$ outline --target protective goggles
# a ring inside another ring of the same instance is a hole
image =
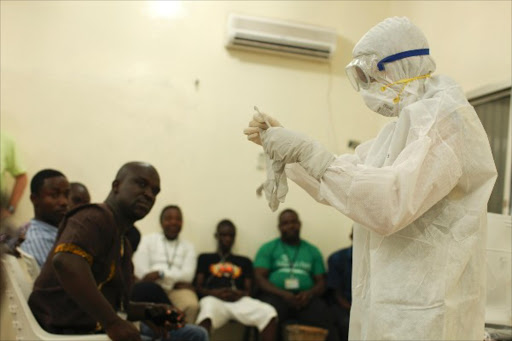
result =
[[[398,53],[384,58],[376,63],[367,58],[357,58],[347,65],[345,69],[348,78],[355,90],[360,92],[360,89],[368,89],[372,82],[376,81],[376,79],[369,75],[374,75],[378,74],[378,71],[384,71],[385,69],[384,64],[396,61],[402,59],[414,56],[429,55],[429,49],[418,49],[416,50],[411,50]],[[363,57],[369,57],[368,55]]]
[[[371,74],[375,74],[372,70],[371,64],[368,60],[358,58],[353,60],[346,66],[345,70],[348,78],[351,84],[357,92],[361,89],[368,89],[371,83],[375,81],[375,79],[369,75]],[[376,67],[372,68],[376,70]]]

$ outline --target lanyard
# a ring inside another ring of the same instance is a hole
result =
[[[179,241],[177,239],[174,249],[172,259],[169,259],[169,256],[166,241],[165,235],[163,239],[163,244],[167,262],[167,265],[168,269],[170,268],[173,263],[176,256],[177,250],[179,245]]]
[[[293,269],[295,266],[296,261],[300,250],[302,245],[302,242],[299,243],[299,245],[295,251],[295,253],[293,257],[293,259],[289,256],[284,244],[282,241],[283,240],[280,240],[280,244],[283,251],[286,255],[287,256],[290,268],[290,276],[293,276]]]

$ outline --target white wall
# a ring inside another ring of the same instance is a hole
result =
[[[286,126],[306,133],[318,139],[336,153],[350,152],[346,145],[350,139],[364,141],[374,136],[386,120],[368,111],[344,75],[344,67],[350,60],[352,47],[368,29],[389,15],[409,15],[430,37],[432,50],[440,71],[452,74],[467,90],[500,79],[510,79],[510,2],[452,2],[445,14],[445,2],[327,1],[199,1],[171,2],[175,6],[182,4],[179,16],[171,18],[154,17],[151,2],[41,1],[1,1],[1,103],[1,127],[15,136],[24,156],[30,177],[43,168],[58,168],[72,181],[81,181],[89,187],[94,201],[104,201],[117,168],[127,161],[140,160],[153,163],[161,175],[162,191],[152,212],[137,225],[143,233],[157,231],[160,208],[174,202],[183,208],[185,221],[183,236],[195,243],[199,252],[214,250],[213,230],[221,218],[233,219],[238,228],[237,251],[252,257],[261,243],[277,236],[277,213],[270,212],[264,199],[256,197],[255,191],[266,174],[257,168],[258,146],[246,142],[242,131],[252,115],[254,105],[275,116]],[[223,45],[227,14],[233,12],[290,20],[336,28],[339,35],[338,50],[332,63],[325,64],[254,53],[226,50]],[[325,257],[338,248],[348,245],[351,221],[333,209],[316,203],[291,182],[286,203],[282,206],[297,209],[303,221],[302,236],[320,246]],[[21,223],[33,215],[27,191],[16,217]]]

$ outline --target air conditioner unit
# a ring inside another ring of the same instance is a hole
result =
[[[328,61],[336,50],[337,35],[334,29],[296,23],[285,21],[234,14],[230,14],[228,18],[226,47],[231,48],[273,53],[318,60]]]

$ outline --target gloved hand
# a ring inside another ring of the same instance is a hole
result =
[[[261,145],[260,132],[269,128],[270,127],[282,127],[282,125],[274,118],[268,115],[263,113],[258,112],[253,115],[253,119],[249,123],[249,127],[245,128],[243,132],[247,135],[247,139],[257,144]]]
[[[276,128],[272,127],[261,132],[262,144],[265,152],[274,162],[274,169],[282,167],[284,170],[284,164],[293,163],[298,162],[311,176],[320,181],[328,166],[332,163],[335,158],[326,148],[316,141],[300,133],[281,127]]]
[[[271,160],[267,154],[266,159],[267,180],[264,182],[263,187],[265,196],[272,211],[275,212],[279,206],[279,204],[285,201],[285,198],[288,191],[287,178],[285,172],[285,163],[278,160]]]

